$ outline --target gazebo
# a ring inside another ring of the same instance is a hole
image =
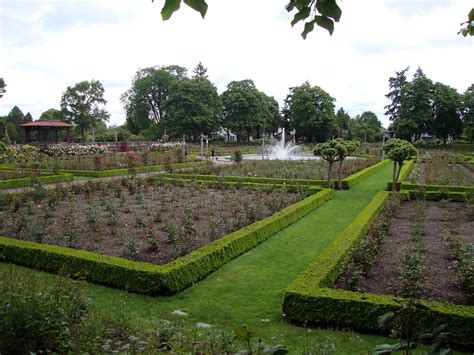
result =
[[[70,130],[74,125],[59,121],[35,121],[31,122],[28,122],[20,125],[25,129],[25,143],[58,143],[58,131],[62,130],[66,130],[66,141],[70,144]],[[36,132],[36,135],[31,133]]]

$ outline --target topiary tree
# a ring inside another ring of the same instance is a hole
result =
[[[399,139],[394,138],[388,140],[385,144],[383,148],[385,153],[387,157],[393,161],[392,191],[398,191],[398,184],[397,184],[400,173],[405,160],[408,160],[417,155],[418,153],[417,149],[413,145],[407,141]]]
[[[359,145],[359,141],[347,141],[342,138],[339,138],[334,141],[338,143],[334,147],[338,152],[338,159],[339,163],[338,174],[338,188],[342,190],[342,171],[343,161],[354,152]]]
[[[320,156],[323,159],[328,162],[328,167],[327,184],[328,188],[331,188],[331,181],[332,169],[334,162],[339,161],[339,151],[343,149],[340,144],[336,140],[332,140],[324,143],[317,144],[314,150],[314,155]]]

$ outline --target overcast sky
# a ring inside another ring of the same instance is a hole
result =
[[[29,111],[36,120],[42,112],[50,108],[59,108],[60,97],[67,87],[83,80],[99,79],[104,86],[112,124],[122,124],[126,118],[118,97],[129,88],[136,69],[154,66],[178,64],[192,70],[200,60],[208,69],[208,76],[222,93],[231,80],[253,79],[257,88],[274,97],[282,104],[290,87],[299,85],[307,80],[313,85],[318,85],[335,98],[337,108],[342,107],[352,116],[372,110],[386,126],[389,122],[383,114],[387,102],[384,96],[388,91],[388,78],[398,71],[410,65],[410,78],[419,65],[433,81],[439,81],[463,92],[474,82],[474,39],[461,37],[457,32],[473,4],[471,0],[354,0],[338,1],[344,13],[331,38],[325,30],[317,28],[304,41],[300,35],[302,25],[290,28],[291,16],[284,8],[287,0],[208,0],[209,8],[205,21],[195,12],[185,6],[164,23],[159,16],[164,0],[81,0],[0,0],[0,76],[7,82],[7,92],[0,102],[0,115],[6,115],[15,104],[25,113]]]

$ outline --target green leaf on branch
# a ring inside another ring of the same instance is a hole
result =
[[[181,0],[166,0],[161,12],[162,18],[163,20],[167,20],[171,17],[173,13],[179,9],[180,7]]]
[[[314,20],[306,23],[305,24],[304,30],[301,34],[301,36],[304,38],[302,39],[306,39],[307,34],[312,31],[313,31],[315,22]]]
[[[310,15],[311,11],[310,7],[304,7],[297,13],[295,15],[292,21],[291,22],[291,26],[293,26],[300,21],[305,19]]]
[[[330,34],[331,36],[334,30],[334,22],[330,18],[322,16],[315,16],[314,20],[317,24],[319,26],[326,29]]]
[[[342,13],[341,9],[340,9],[335,0],[318,0],[316,3],[316,8],[323,16],[332,18],[333,20],[337,22],[340,20]]]
[[[197,11],[201,14],[202,18],[205,18],[205,16],[207,12],[208,7],[207,3],[203,0],[184,0],[184,3],[189,6],[193,9]]]

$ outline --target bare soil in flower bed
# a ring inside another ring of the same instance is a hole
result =
[[[147,183],[153,179],[124,179],[110,182],[89,182],[85,185],[49,191],[48,196],[40,200],[32,198],[35,192],[23,196],[27,197],[10,199],[3,206],[0,223],[0,235],[20,239],[64,246],[158,264],[167,263],[204,245],[254,222],[262,219],[306,197],[307,191],[294,189],[291,193],[287,189],[267,187],[206,187],[205,185],[191,184],[180,186],[162,182],[157,179],[152,183]]]
[[[231,176],[263,177],[267,178],[306,179],[326,180],[327,176],[327,162],[321,160],[303,161],[283,161],[278,160],[274,161],[255,161],[243,162],[239,164],[233,164],[229,166],[204,166],[185,172],[190,173],[210,175]],[[356,172],[366,168],[380,161],[379,159],[373,159],[358,158],[345,160],[343,164],[343,177],[346,177]],[[337,178],[338,170],[338,162],[333,166],[333,178]]]
[[[425,260],[423,273],[424,279],[420,285],[423,299],[449,302],[459,304],[468,304],[466,294],[459,288],[457,276],[454,269],[456,261],[446,236],[451,235],[457,236],[472,248],[474,244],[474,219],[473,210],[463,203],[424,201],[424,216],[418,240],[414,238],[417,201],[408,201],[402,203],[390,222],[388,232],[381,245],[375,262],[354,289],[363,292],[404,296],[401,287],[403,260],[402,252],[408,248],[418,249]],[[348,282],[350,270],[346,269],[335,284],[336,288],[350,289]],[[370,230],[369,235],[374,232]]]
[[[428,160],[426,163],[416,163],[408,179],[410,182],[424,184],[448,185],[459,186],[469,186],[474,185],[474,172],[462,164],[454,163],[446,163],[446,165],[441,168],[436,164]]]

